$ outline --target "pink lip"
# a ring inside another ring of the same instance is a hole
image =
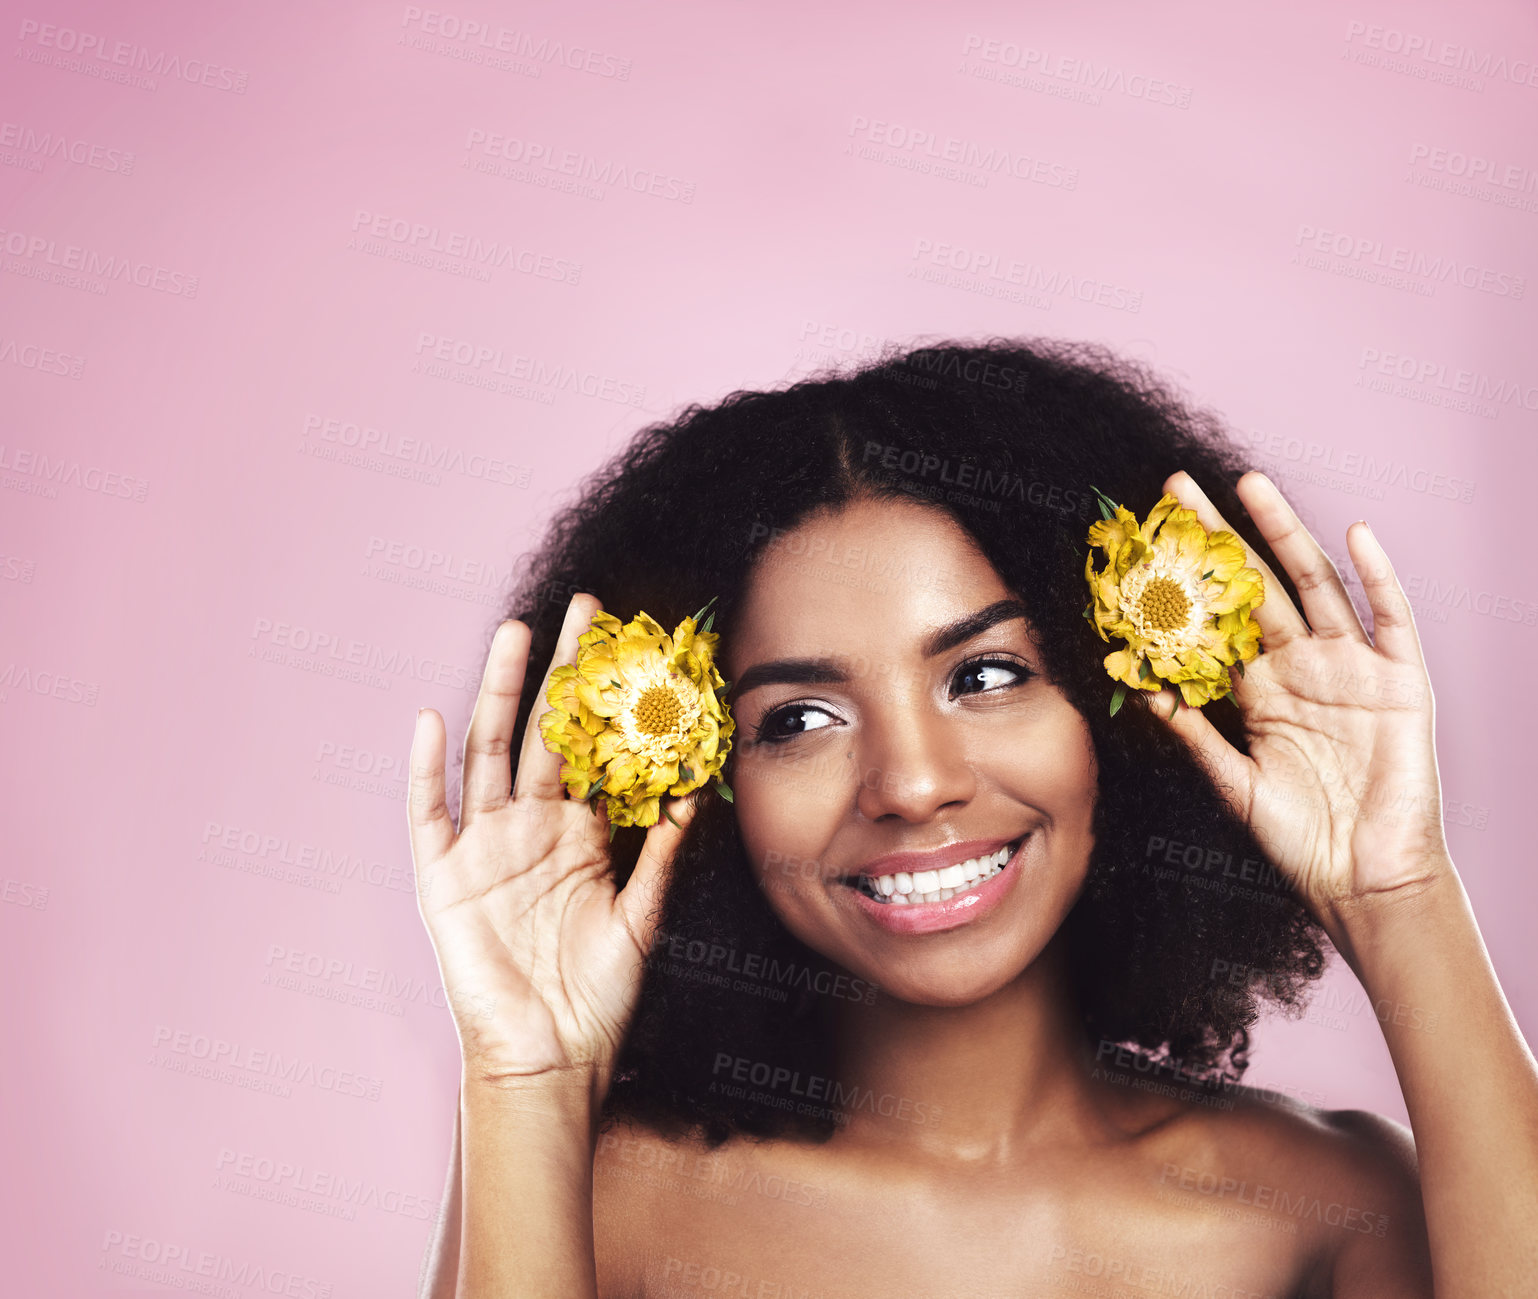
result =
[[[1012,888],[1020,872],[1016,866],[1032,839],[1028,835],[999,873],[980,885],[959,895],[938,902],[898,904],[877,902],[853,886],[846,886],[853,895],[855,904],[871,921],[889,932],[901,934],[929,933],[954,928],[977,919],[997,907]],[[956,845],[967,850],[963,856],[949,856],[943,865],[992,852],[1013,840],[993,841],[992,849],[985,846],[981,852],[972,851],[968,845]],[[887,868],[876,873],[889,874],[908,867]],[[932,857],[932,854],[906,854],[902,856]],[[934,869],[922,866],[917,869]]]
[[[1014,841],[1018,836],[978,840],[970,840],[925,851],[916,851],[892,854],[866,862],[848,873],[847,878],[868,875],[896,874],[901,872],[912,873],[938,869],[988,855]]]

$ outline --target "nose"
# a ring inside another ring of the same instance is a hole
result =
[[[861,814],[873,821],[898,819],[916,823],[926,822],[948,809],[955,810],[964,806],[975,796],[976,777],[965,756],[960,739],[942,717],[919,710],[902,710],[871,721],[864,729],[856,756],[860,763],[860,788],[855,805]]]

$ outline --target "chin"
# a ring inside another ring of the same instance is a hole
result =
[[[1023,908],[993,913],[987,924],[974,929],[966,927],[917,936],[861,936],[858,942],[844,928],[835,933],[821,925],[796,924],[807,917],[782,917],[799,939],[839,966],[879,987],[881,996],[916,1006],[963,1007],[977,1004],[1029,972],[1051,945],[1062,918],[1021,898]]]
[[[931,976],[908,971],[898,972],[871,969],[869,979],[879,987],[881,995],[915,1006],[956,1008],[974,1005],[985,1000],[1018,977],[1034,961],[1034,956],[1022,962],[1014,962],[1003,968],[961,968]]]

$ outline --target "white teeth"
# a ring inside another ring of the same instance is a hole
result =
[[[867,895],[898,905],[942,901],[967,890],[999,873],[1010,859],[1012,849],[1007,845],[991,854],[936,870],[878,876],[860,876],[858,887]]]

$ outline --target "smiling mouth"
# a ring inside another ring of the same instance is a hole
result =
[[[863,875],[846,878],[841,882],[879,903],[891,905],[906,905],[943,901],[973,889],[1002,872],[1030,836],[1029,831],[1019,839],[990,854],[936,870],[913,873],[901,872],[891,875]]]

